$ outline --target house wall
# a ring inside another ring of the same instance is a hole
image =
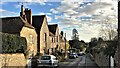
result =
[[[23,53],[16,53],[16,54],[0,54],[0,68],[7,66],[7,68],[10,66],[12,68],[14,67],[14,68],[19,68],[19,67],[25,68],[27,62]],[[19,66],[19,67],[18,67]]]
[[[47,21],[45,16],[44,19],[43,23],[41,27],[40,34],[40,53],[45,54],[45,53],[44,49],[48,50],[45,48],[48,48],[49,44],[48,46],[49,36],[49,31]],[[46,33],[46,41],[44,41],[44,36]]]
[[[59,35],[59,47],[58,48],[60,52],[61,50],[62,49],[65,53],[65,41],[63,36]]]
[[[27,41],[27,47],[28,57],[30,57],[30,55],[33,55],[31,54],[36,55],[37,53],[37,35],[35,31],[35,29],[32,29],[27,27],[23,27],[20,33],[20,34],[21,37],[25,37]]]
[[[64,52],[65,50],[65,42],[63,41],[59,43],[61,44],[60,45],[59,49],[61,52],[61,48]]]
[[[49,44],[48,48],[49,50],[49,54],[52,54],[53,50],[51,49],[54,48],[55,44],[54,40],[54,36],[49,36],[49,42],[48,40]],[[53,42],[52,40],[53,37]]]
[[[59,46],[60,45],[59,36],[59,28],[57,26],[56,31],[55,38],[56,36],[55,41],[54,49],[55,47],[56,49],[57,44]]]

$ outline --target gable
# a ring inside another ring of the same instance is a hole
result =
[[[42,16],[39,15],[37,16],[33,16],[32,18],[32,22],[33,20],[32,25],[37,29],[35,30],[40,31],[41,28],[44,21],[45,15],[40,15]]]
[[[49,29],[49,31],[53,33],[55,36],[58,25],[56,24],[52,24],[54,25],[48,25]]]

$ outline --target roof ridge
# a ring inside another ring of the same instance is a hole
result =
[[[35,28],[33,26],[26,21],[20,16],[20,18],[23,22],[25,27],[26,26],[31,28]]]

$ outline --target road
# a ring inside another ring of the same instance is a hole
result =
[[[79,56],[78,58],[74,59],[70,59],[60,63],[59,66],[59,68],[99,68],[93,60],[91,59],[90,54],[85,54],[87,55]]]

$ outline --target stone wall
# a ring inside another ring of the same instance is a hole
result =
[[[25,37],[27,41],[27,51],[26,49],[27,53],[28,58],[32,55],[36,55],[37,53],[37,32],[36,34],[35,29],[27,28],[28,27],[23,27],[20,33],[21,38],[22,37]]]
[[[120,40],[118,40],[117,48],[114,58],[115,56],[115,64],[116,68],[119,68],[120,66]]]
[[[98,66],[103,67],[104,66],[109,67],[109,56],[104,55],[103,52],[99,52],[101,53],[95,53],[94,56],[94,60],[97,64]]]
[[[44,17],[44,19],[43,23],[41,27],[40,36],[40,53],[44,55],[45,53],[45,48],[46,50],[49,46],[48,42],[49,40],[49,31],[46,17]],[[46,36],[46,42],[45,39],[45,34]]]
[[[25,57],[23,56],[25,55],[21,53],[18,53],[14,54],[0,54],[0,68],[2,67],[6,67],[7,65],[7,67],[9,66],[12,67],[10,66],[15,67],[17,66],[19,68],[18,66],[23,67],[21,68],[25,68],[26,64],[27,63]]]

